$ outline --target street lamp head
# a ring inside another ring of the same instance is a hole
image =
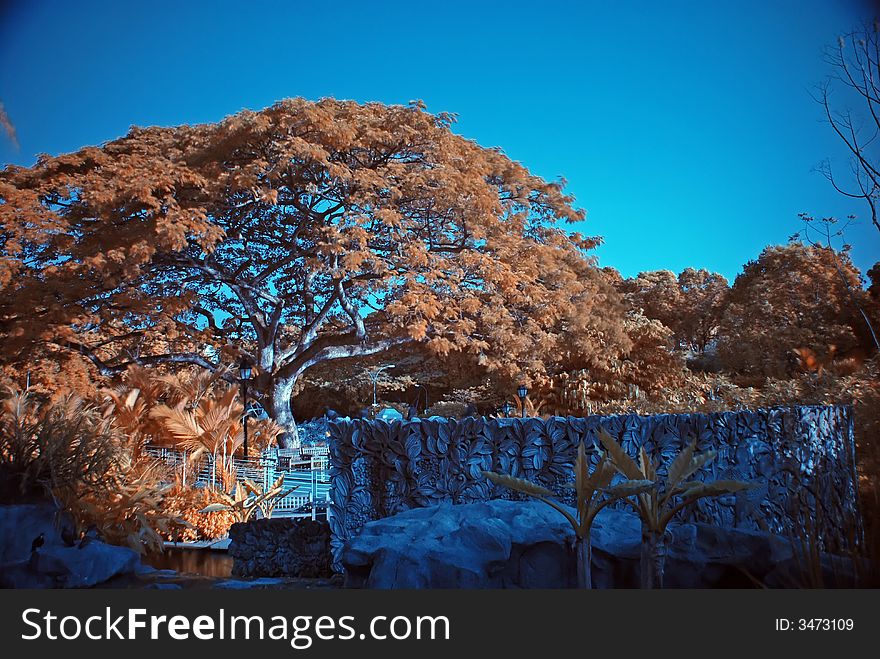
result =
[[[520,384],[517,390],[518,395],[520,399],[525,399],[528,393],[528,389],[526,385],[524,384]]]
[[[240,362],[239,368],[240,374],[240,379],[244,381],[250,379],[252,374],[252,367],[250,363],[246,358],[242,358]]]

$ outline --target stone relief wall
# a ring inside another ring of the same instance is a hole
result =
[[[236,523],[231,526],[229,553],[233,560],[233,577],[302,577],[313,578],[328,577],[332,574],[330,562],[330,530],[325,522],[308,519],[270,518],[266,519],[253,519],[246,523]]]
[[[680,448],[696,438],[698,450],[716,449],[718,456],[697,477],[703,479],[734,479],[755,481],[759,487],[736,495],[702,500],[681,515],[681,519],[786,535],[802,533],[809,518],[827,551],[840,550],[860,531],[851,409],[843,406],[806,406],[706,414],[630,415],[512,419],[467,418],[458,420],[436,418],[389,422],[364,420],[339,421],[331,424],[331,490],[330,521],[334,568],[340,569],[339,558],[344,543],[367,522],[414,508],[445,502],[457,504],[500,498],[516,499],[522,496],[488,482],[480,472],[490,470],[532,480],[556,492],[560,499],[571,502],[572,493],[562,485],[570,480],[577,445],[583,439],[594,462],[599,446],[595,431],[601,426],[618,440],[633,457],[642,445],[658,465],[661,476]]]

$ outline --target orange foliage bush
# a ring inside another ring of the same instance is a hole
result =
[[[180,541],[213,540],[226,536],[230,527],[234,522],[234,517],[231,513],[224,511],[205,513],[199,512],[215,500],[208,488],[202,488],[184,487],[178,479],[167,497],[167,505],[170,512],[187,523],[188,527],[176,533],[165,535],[166,540]]]
[[[166,510],[165,497],[169,488],[167,467],[143,454],[139,440],[126,435],[96,406],[71,395],[53,401],[46,399],[39,401],[32,394],[10,391],[0,405],[0,489],[6,496],[17,488],[18,496],[52,498],[71,514],[81,532],[93,524],[109,542],[129,545],[138,551],[161,549],[161,533],[169,533],[183,524]]]

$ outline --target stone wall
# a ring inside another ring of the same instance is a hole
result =
[[[316,521],[306,518],[271,518],[233,524],[229,531],[230,539],[229,553],[233,559],[233,577],[289,577],[312,578],[329,577],[332,573],[330,565],[330,531],[326,521]]]
[[[437,418],[390,422],[362,420],[339,421],[331,424],[331,504],[329,510],[334,569],[342,569],[339,560],[344,543],[368,521],[384,518],[409,509],[447,502],[458,504],[499,498],[516,499],[521,496],[487,481],[480,472],[490,470],[532,480],[556,492],[561,500],[571,501],[571,492],[562,485],[570,480],[577,446],[583,439],[594,463],[599,448],[595,431],[602,426],[634,457],[642,446],[663,472],[680,449],[695,438],[699,451],[715,449],[719,456],[696,476],[701,479],[733,479],[754,481],[758,487],[740,494],[702,500],[682,514],[681,520],[788,535],[801,533],[809,516],[826,550],[837,551],[862,530],[857,505],[857,486],[851,409],[845,406],[804,406],[720,413],[641,416],[631,415],[513,419],[468,418],[459,420]]]

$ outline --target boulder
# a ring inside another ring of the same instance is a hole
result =
[[[44,548],[55,546],[64,546],[61,535],[61,529],[63,525],[74,527],[70,521],[59,515],[56,507],[49,503],[33,503],[29,504],[0,505],[0,565],[29,559],[32,542],[42,533],[44,537]]]
[[[542,587],[557,588],[569,585],[567,544],[571,530],[564,518],[557,513],[549,515],[538,502],[517,503],[505,501],[490,501],[457,506],[447,503],[432,507],[411,509],[397,515],[368,523],[344,549],[342,557],[347,587],[392,588],[463,588]]]
[[[408,510],[397,515],[365,524],[360,533],[346,544],[341,557],[347,586],[385,589],[408,588],[563,588],[576,586],[574,555],[571,548],[575,534],[561,514],[538,501],[493,500],[463,505],[444,504]],[[663,585],[674,588],[751,587],[768,579],[768,585],[778,585],[773,576],[779,565],[797,563],[790,543],[774,535],[701,524],[673,524],[669,526],[670,542]],[[594,588],[633,588],[639,586],[639,561],[641,546],[641,525],[637,516],[627,510],[605,509],[597,516],[592,529],[592,572]]]
[[[139,554],[130,548],[109,545],[97,540],[86,543],[83,547],[66,545],[62,539],[61,528],[70,522],[59,516],[51,503],[0,506],[0,586],[8,588],[40,588],[55,587],[70,588],[91,587],[121,575],[133,574],[141,568]],[[31,552],[32,541],[42,533],[45,541],[35,552]]]
[[[58,575],[59,586],[66,588],[77,588],[90,587],[104,582],[121,575],[134,574],[140,561],[139,554],[130,548],[110,545],[99,541],[92,541],[84,546],[43,548],[36,553],[35,568],[37,573]]]

